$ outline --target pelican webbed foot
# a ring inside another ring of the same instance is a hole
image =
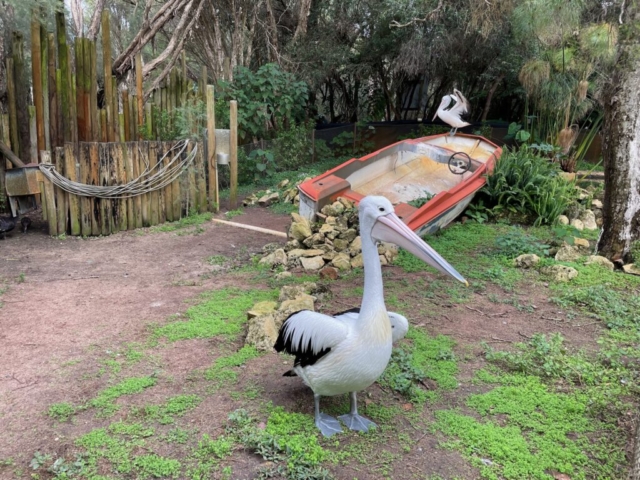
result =
[[[363,417],[358,414],[353,414],[349,413],[338,417],[346,426],[349,429],[354,431],[367,432],[372,428],[376,428],[378,426],[373,422],[364,417]]]
[[[323,436],[330,437],[337,433],[342,433],[342,428],[338,420],[326,414],[320,412],[319,406],[320,400],[320,395],[314,395],[315,413],[315,426],[319,429]]]

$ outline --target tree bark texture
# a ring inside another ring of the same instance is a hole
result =
[[[633,452],[633,456],[631,468],[629,473],[628,480],[640,480],[640,416],[636,420],[635,442]]]
[[[603,233],[598,248],[601,253],[610,258],[628,260],[629,252],[632,243],[640,238],[640,55],[640,41],[632,36],[627,43],[621,45],[621,57],[604,100],[603,156],[605,171],[605,195],[603,213]],[[635,12],[636,21],[640,17],[640,13]]]

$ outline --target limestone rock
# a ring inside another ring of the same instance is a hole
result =
[[[569,261],[569,262],[577,260],[582,255],[578,249],[578,248],[571,246],[562,246],[558,251],[555,256],[555,261]]]
[[[301,245],[299,241],[295,239],[294,239],[287,242],[284,247],[285,252],[287,252],[291,250],[298,249],[302,246]]]
[[[334,251],[326,251],[322,256],[322,258],[326,261],[331,262],[338,254]]]
[[[390,245],[386,250],[384,254],[387,259],[388,263],[393,263],[399,254],[399,250],[397,246],[392,244],[388,244]]]
[[[280,244],[281,243],[273,242],[274,243],[269,243],[263,246],[261,251],[265,254],[273,253],[276,249],[282,248]]]
[[[275,275],[275,279],[278,280],[282,280],[286,278],[288,278],[292,276],[291,272],[285,271],[283,272],[281,272]]]
[[[578,275],[578,271],[574,268],[561,265],[554,265],[547,267],[542,272],[552,277],[556,281],[563,282],[567,282],[574,278]]]
[[[325,224],[331,225],[332,226],[337,224],[337,218],[334,216],[328,216],[325,220]]]
[[[350,270],[351,267],[349,255],[345,253],[340,253],[335,256],[331,263],[332,265],[340,270]]]
[[[350,209],[354,208],[355,204],[350,200],[343,197],[338,197],[337,201],[341,202],[345,208],[346,209]]]
[[[324,251],[316,249],[297,249],[289,251],[288,256],[289,259],[294,259],[302,257],[314,257],[323,255]]]
[[[322,244],[325,242],[325,238],[323,234],[319,233],[315,233],[309,237],[306,238],[303,242],[304,245],[308,248]]]
[[[361,237],[357,236],[351,243],[349,246],[349,250],[352,256],[354,256],[361,252],[362,248],[362,244]]]
[[[252,194],[244,199],[242,203],[243,203],[243,206],[250,206],[255,205],[258,201],[258,197],[254,194]]]
[[[308,237],[312,235],[311,230],[307,222],[306,224],[301,222],[292,222],[289,232],[289,237],[293,238],[299,241],[304,241]]]
[[[293,212],[290,214],[292,218],[293,223],[294,222],[303,224],[310,228],[311,228],[311,224],[307,218],[303,217],[298,213],[297,212]]]
[[[257,202],[261,205],[259,206],[266,207],[272,205],[272,204],[277,202],[280,198],[280,194],[278,192],[274,192],[274,193],[263,195]]]
[[[623,266],[623,269],[625,273],[636,275],[640,275],[640,267],[639,267],[634,264],[628,264]]]
[[[576,177],[576,173],[562,172],[561,173],[560,171],[559,176],[567,181],[574,181]]]
[[[258,351],[272,351],[278,336],[278,332],[279,328],[276,326],[274,314],[270,314],[253,318],[249,322],[247,336],[245,342],[246,345],[253,345]]]
[[[315,297],[305,294],[301,294],[295,298],[291,300],[285,300],[280,306],[278,310],[287,314],[295,313],[295,312],[303,310],[314,310],[314,305]]]
[[[247,317],[249,320],[253,318],[269,314],[275,311],[277,307],[277,302],[271,301],[263,301],[255,304],[247,313]]]
[[[334,232],[334,230],[333,226],[327,223],[326,223],[322,225],[319,231],[320,234],[326,235],[330,234]]]
[[[379,258],[381,266],[383,265],[387,265],[388,264],[387,257],[386,259],[385,255],[379,255]]]
[[[570,225],[580,231],[584,230],[585,227],[583,222],[579,219],[573,219],[572,221],[571,219]]]
[[[287,255],[283,249],[278,249],[263,258],[258,262],[261,264],[265,264],[271,267],[281,264],[286,265],[288,260]]]
[[[602,209],[603,207],[603,205],[602,201],[598,200],[599,199],[594,199],[592,202],[592,207],[596,209]]]
[[[338,276],[338,269],[334,267],[328,266],[326,266],[319,271],[319,275],[321,279],[337,280]]]
[[[585,229],[590,230],[597,230],[598,228],[596,221],[596,217],[593,211],[589,210],[585,210],[580,215],[579,219],[583,224]]]
[[[516,267],[523,268],[531,268],[538,264],[541,258],[534,254],[524,254],[517,257],[514,261]]]
[[[300,284],[283,286],[280,291],[278,301],[283,302],[288,300],[292,300],[301,295],[309,295],[316,292],[318,288],[317,284],[313,282],[305,282]]]
[[[349,241],[345,239],[336,239],[333,243],[336,251],[343,251],[347,249],[349,245]]]
[[[299,204],[299,194],[297,194],[294,199],[293,204],[296,206],[300,205]]]
[[[567,216],[563,215],[559,215],[557,220],[559,225],[569,225],[569,219]]]
[[[321,256],[317,256],[313,257],[303,257],[299,259],[303,268],[308,271],[311,270],[317,270],[323,267],[325,262]]]
[[[286,187],[290,182],[289,179],[285,179],[281,181],[277,186],[278,189],[282,189]]]
[[[586,259],[585,265],[594,264],[600,265],[609,270],[612,271],[614,270],[614,264],[610,260],[603,256],[595,255],[591,255]]]
[[[363,262],[363,258],[361,253],[357,255],[351,260],[351,267],[354,268],[361,268],[364,266]]]
[[[345,240],[350,243],[351,242],[357,237],[357,233],[355,229],[349,229],[342,233],[339,237],[339,238]]]
[[[342,202],[337,201],[332,204],[333,210],[335,213],[336,211],[336,215],[340,215],[344,212],[345,208],[345,204],[344,206]]]
[[[589,241],[583,238],[575,237],[574,238],[574,246],[580,250],[584,251],[588,251],[590,250],[590,246]]]

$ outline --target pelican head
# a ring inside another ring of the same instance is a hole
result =
[[[362,199],[359,205],[360,227],[361,235],[369,235],[374,242],[388,242],[393,243],[406,250],[429,265],[463,283],[468,284],[464,277],[459,273],[431,247],[427,244],[417,235],[395,214],[393,206],[389,200],[381,196],[369,196]]]
[[[408,320],[403,316],[397,313],[393,312],[387,312],[391,326],[392,330],[392,343],[396,344],[395,343],[405,337],[408,331],[409,325]]]

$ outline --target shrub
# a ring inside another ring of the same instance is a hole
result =
[[[575,185],[559,176],[560,171],[557,165],[536,154],[528,146],[523,146],[518,150],[506,150],[498,161],[492,174],[488,176],[486,185],[480,192],[478,198],[491,212],[496,217],[502,216],[515,217],[535,225],[552,224],[556,222],[558,215],[562,214],[575,197]]]
[[[310,164],[313,158],[313,145],[311,141],[311,132],[313,128],[311,125],[302,124],[292,126],[280,132],[274,141],[274,145],[273,149],[275,156],[275,162],[279,171],[286,170],[294,170]]]

